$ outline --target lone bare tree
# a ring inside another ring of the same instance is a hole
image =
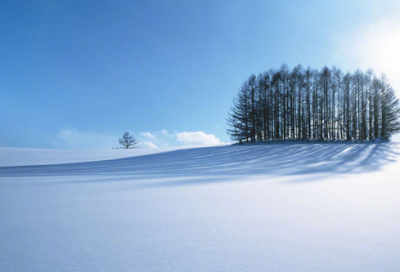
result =
[[[119,139],[119,144],[122,146],[119,148],[124,149],[131,149],[136,147],[134,145],[138,144],[134,138],[134,137],[135,136],[131,135],[130,131],[126,131],[123,135],[122,138]]]

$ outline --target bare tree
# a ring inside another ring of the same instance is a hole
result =
[[[382,75],[381,101],[381,132],[380,136],[385,140],[390,140],[391,136],[396,133],[400,132],[400,124],[399,120],[400,114],[399,99],[396,98],[394,91],[388,82],[385,75]]]
[[[130,131],[125,131],[125,132],[122,137],[122,138],[119,139],[119,144],[122,146],[119,148],[124,149],[131,149],[136,147],[134,145],[138,144],[135,139],[133,135],[132,136]]]

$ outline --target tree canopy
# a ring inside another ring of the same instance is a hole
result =
[[[233,140],[242,143],[243,141],[250,142],[273,140],[296,139],[307,140],[372,140],[379,137],[385,140],[390,140],[391,136],[400,131],[400,124],[399,120],[400,112],[399,101],[396,97],[394,91],[385,75],[376,77],[371,69],[365,72],[358,70],[352,74],[348,73],[344,74],[341,70],[335,67],[329,68],[325,66],[320,70],[305,68],[299,65],[291,70],[285,64],[276,70],[272,69],[256,76],[252,75],[244,82],[238,93],[234,98],[227,122],[229,127],[227,131]]]
[[[128,131],[127,131],[123,134],[122,138],[119,139],[119,144],[121,145],[121,149],[130,149],[135,148],[135,145],[138,144],[135,139],[133,135]]]

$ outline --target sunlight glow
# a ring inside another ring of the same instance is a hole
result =
[[[382,73],[386,73],[393,87],[396,91],[398,96],[400,96],[400,81],[399,77],[400,73],[400,20],[396,19],[389,20],[385,19],[371,25],[363,30],[359,30],[355,33],[351,34],[346,37],[342,36],[339,40],[339,48],[336,57],[345,57],[349,68],[354,69],[359,68],[365,70],[371,67],[374,71],[378,76]]]

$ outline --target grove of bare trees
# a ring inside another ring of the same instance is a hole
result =
[[[396,97],[394,91],[385,75],[378,77],[370,70],[364,72],[357,70],[352,74],[348,73],[344,74],[341,70],[335,67],[330,68],[325,67],[320,70],[305,68],[299,65],[291,70],[284,64],[277,70],[272,69],[257,76],[251,75],[243,84],[234,100],[227,121],[229,127],[228,132],[232,139],[239,142],[249,142],[292,139],[309,140],[353,140],[364,141],[379,138],[390,141],[391,136],[400,131],[400,124],[399,120],[400,112],[399,101]]]

